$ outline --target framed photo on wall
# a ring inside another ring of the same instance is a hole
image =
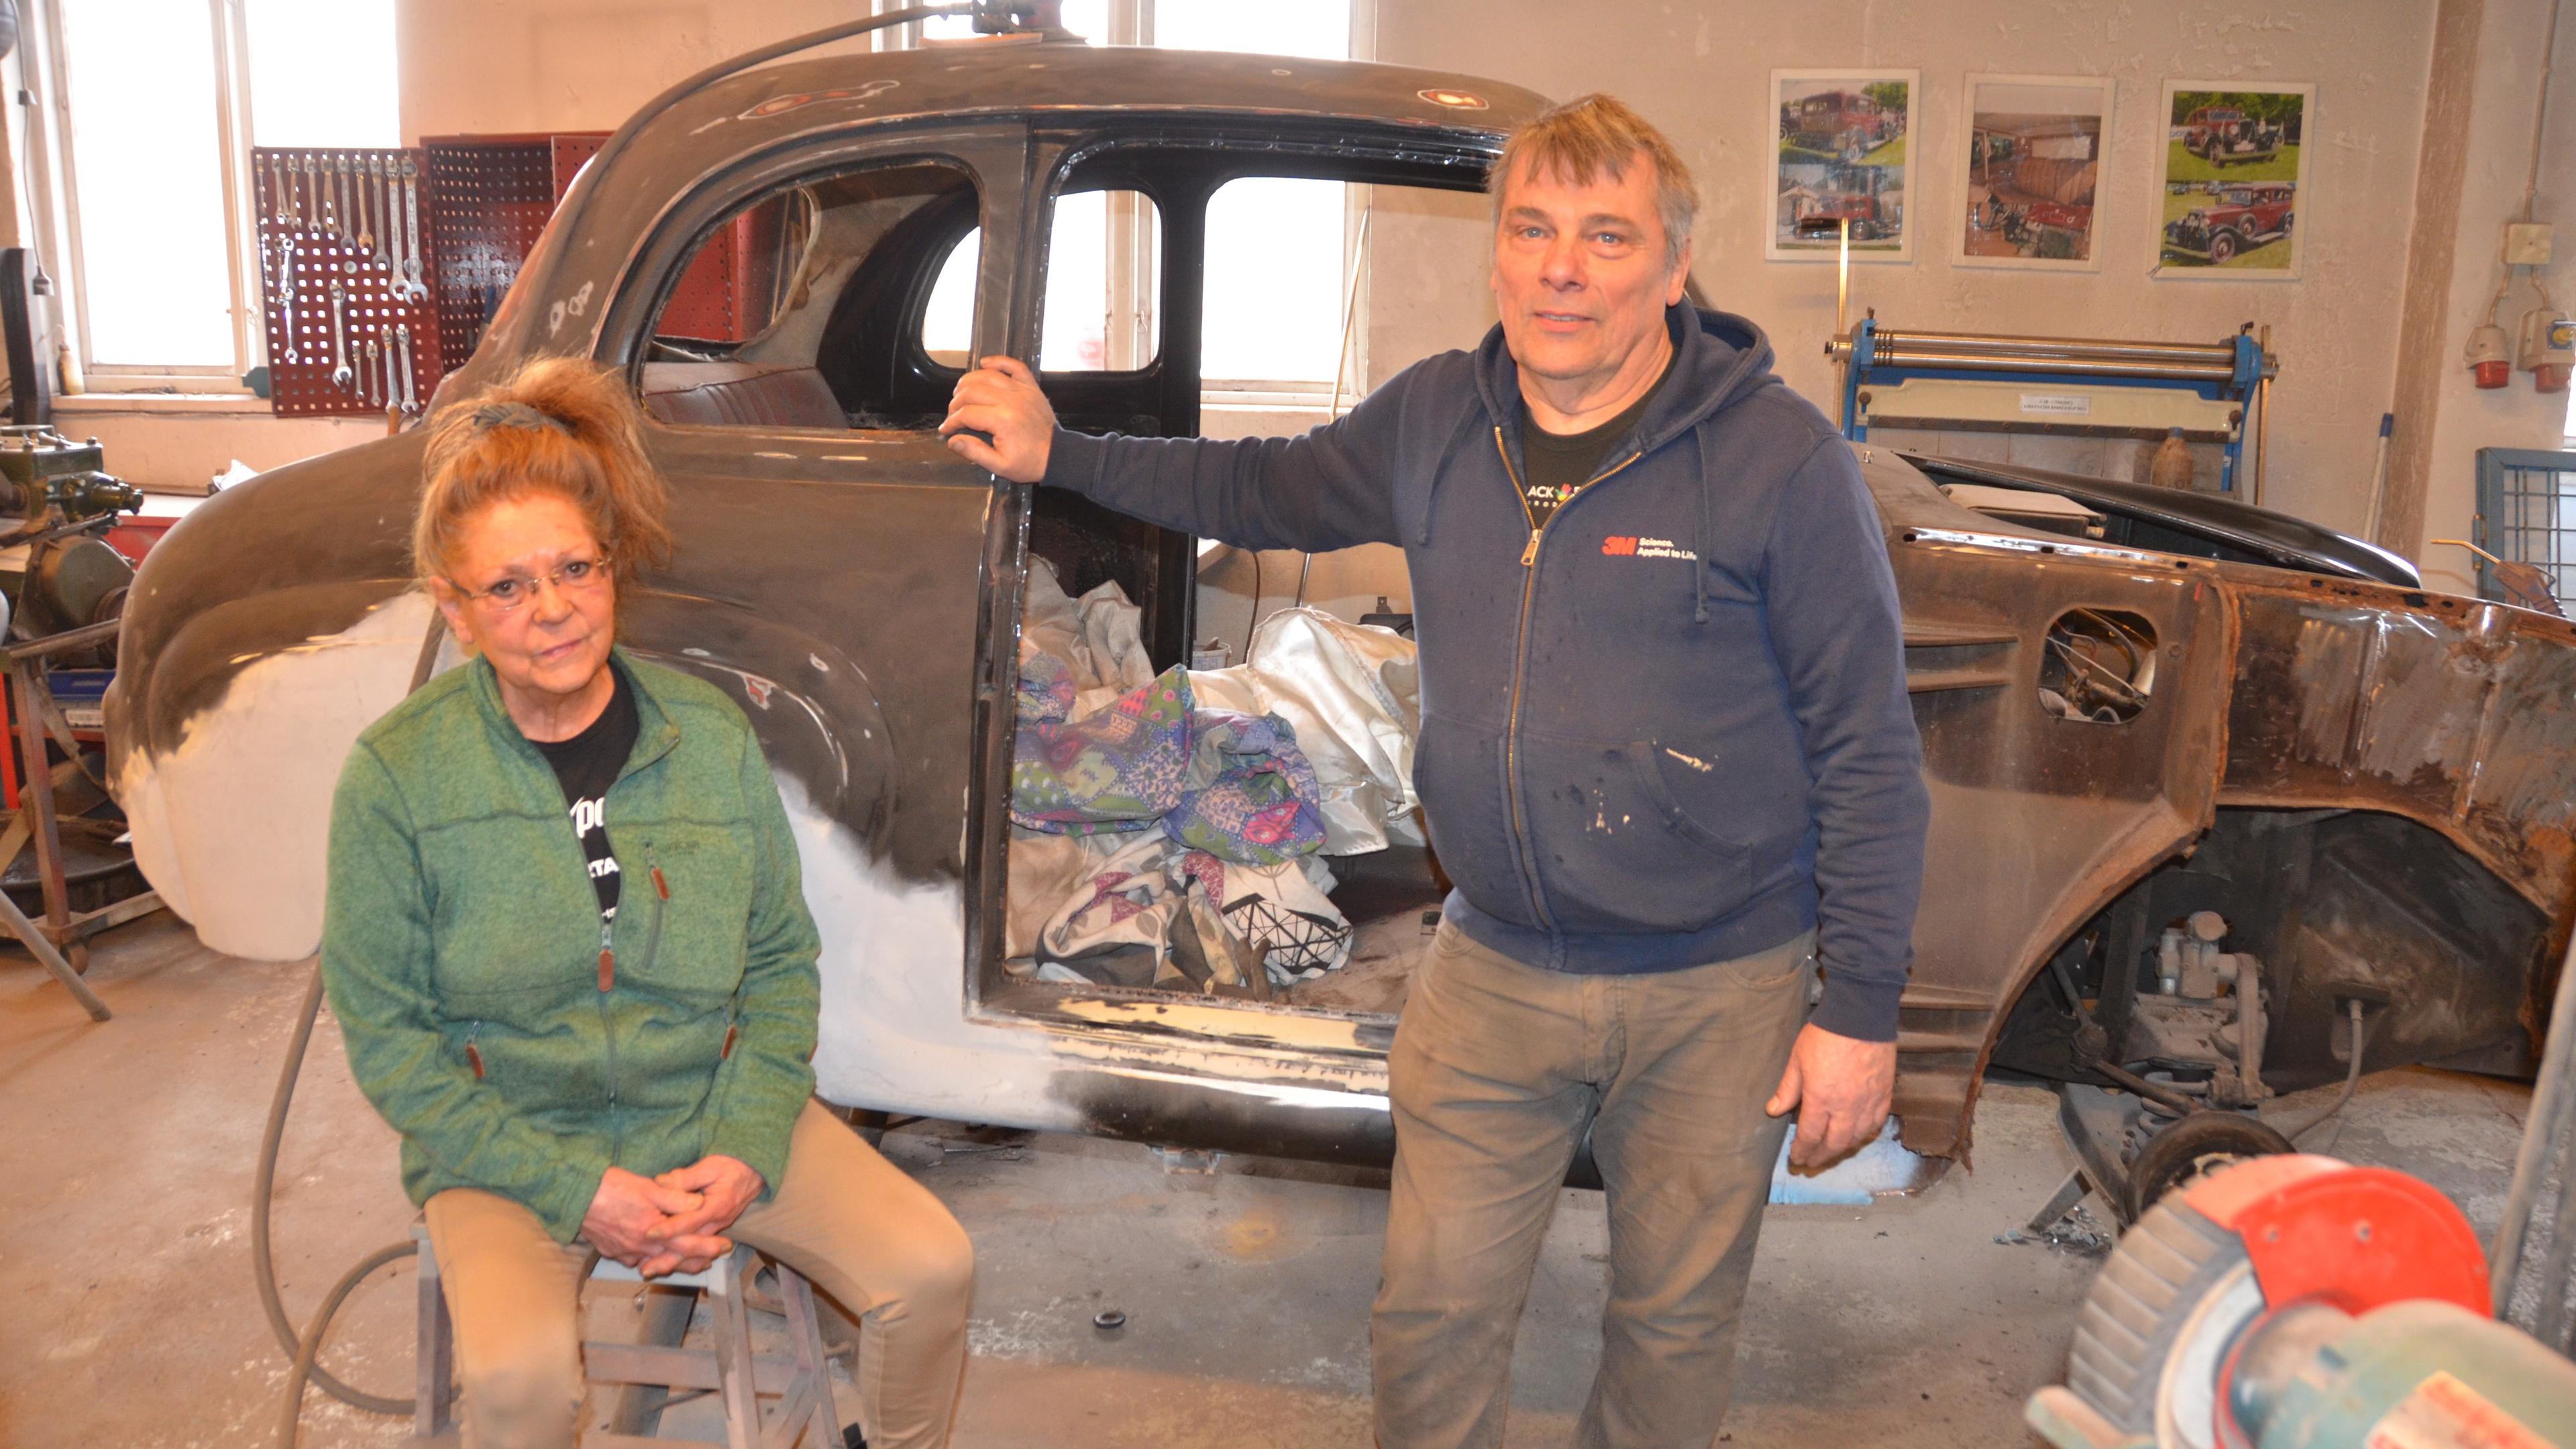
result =
[[[1949,220],[1954,265],[2078,271],[2098,269],[2097,223],[2103,155],[2111,130],[2114,83],[2110,78],[1972,74],[1966,77],[1960,152],[1964,179],[1964,207]]]
[[[1913,228],[1908,225],[1911,128],[1920,87],[1918,70],[1906,69],[1774,69],[1770,93],[1777,131],[1771,170],[1774,207],[1766,230],[1765,257],[1772,260],[1833,260],[1839,249],[1841,224],[1849,222],[1853,261],[1909,262],[1913,255]]]
[[[2292,280],[2300,274],[2297,220],[2309,186],[2304,132],[2313,117],[2314,85],[2248,86],[2240,82],[2167,81],[2159,116],[2166,133],[2159,167],[2156,277],[2231,281]]]

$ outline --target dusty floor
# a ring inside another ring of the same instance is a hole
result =
[[[22,955],[0,953],[0,1178],[10,1194],[0,1246],[0,1445],[231,1446],[269,1443],[286,1362],[268,1337],[252,1286],[247,1228],[252,1159],[306,969],[214,957],[165,915],[103,940],[91,978],[120,1015],[94,1026]],[[1209,1175],[1172,1171],[1141,1147],[1057,1137],[997,1146],[950,1129],[908,1129],[888,1149],[952,1206],[977,1240],[981,1267],[959,1449],[1053,1445],[1282,1449],[1367,1443],[1366,1317],[1386,1199],[1376,1183],[1282,1163],[1227,1161]],[[1769,1218],[1744,1335],[1732,1445],[2030,1445],[2017,1417],[2025,1394],[2054,1377],[2092,1261],[2066,1250],[1995,1243],[2054,1188],[2069,1164],[2044,1092],[2004,1086],[1989,1091],[1977,1122],[1978,1170],[1873,1209],[1779,1208]],[[353,1089],[327,1016],[296,1107],[280,1172],[277,1249],[290,1309],[299,1314],[360,1254],[404,1235],[414,1212],[397,1190],[391,1136]],[[2484,1235],[2494,1231],[2527,1094],[2516,1086],[2413,1070],[2376,1077],[2313,1148],[2422,1173],[2459,1198]],[[1533,1285],[1516,1367],[1513,1449],[1567,1444],[1595,1359],[1591,1328],[1602,1294],[1603,1215],[1596,1194],[1567,1193]],[[327,1359],[363,1385],[402,1393],[411,1371],[408,1267],[363,1291]],[[319,1446],[400,1444],[405,1427],[316,1399],[303,1442]],[[594,1293],[594,1333],[629,1308]],[[1108,1305],[1130,1315],[1115,1335],[1089,1326]]]

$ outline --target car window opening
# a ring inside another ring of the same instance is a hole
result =
[[[639,379],[647,411],[662,421],[688,425],[831,429],[927,428],[942,416],[954,374],[923,352],[920,339],[933,276],[927,260],[943,255],[977,223],[977,194],[967,171],[945,162],[908,160],[809,179],[753,199],[707,233],[669,282]],[[970,325],[973,299],[970,287],[962,302]]]

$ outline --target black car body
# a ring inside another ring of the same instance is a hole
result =
[[[624,603],[623,639],[731,691],[759,728],[802,841],[807,894],[825,934],[822,1094],[882,1111],[1329,1159],[1384,1161],[1389,1013],[1017,979],[999,963],[1015,648],[1029,558],[1048,556],[1071,589],[1113,577],[1139,605],[1157,668],[1176,661],[1191,636],[1193,542],[971,469],[933,436],[963,358],[924,345],[923,317],[945,260],[980,227],[969,352],[1037,355],[1054,204],[1089,188],[1149,195],[1161,225],[1159,334],[1146,365],[1046,377],[1068,427],[1183,436],[1200,431],[1199,319],[1208,197],[1231,177],[1281,175],[1443,193],[1477,227],[1486,167],[1541,97],[1470,77],[1371,65],[1012,42],[779,63],[708,84],[652,117],[575,184],[468,365],[440,389],[449,404],[540,354],[593,357],[632,376],[653,414],[648,445],[674,488],[680,554]],[[2209,1090],[2236,1059],[2141,1026],[2159,932],[2195,909],[2223,915],[2231,949],[2261,957],[2270,1009],[2256,1085],[2280,1090],[2340,1078],[2334,1026],[2357,991],[2374,1003],[2369,1066],[2436,1060],[2525,1069],[2570,918],[2576,847],[2576,634],[2563,620],[2417,590],[2394,559],[2286,520],[2127,497],[2118,484],[1988,472],[1984,481],[2086,493],[2131,531],[2095,541],[2037,533],[1958,507],[1905,458],[1861,448],[1905,602],[1907,666],[1934,804],[1929,882],[1902,1019],[1897,1107],[1910,1149],[1964,1155],[1976,1086],[1992,1061],[2074,1082],[2103,1080],[2070,1045],[2070,1010],[2107,1026],[2118,1060]],[[314,948],[331,779],[356,732],[449,657],[406,555],[422,442],[413,432],[282,468],[207,502],[152,553],[133,593],[109,712],[113,777],[152,881],[220,949],[283,960]],[[771,204],[803,246],[772,328],[739,346],[656,335],[655,318],[701,237]],[[1381,915],[1419,914],[1439,888],[1419,858],[1390,860],[1372,877]],[[2054,712],[2072,692],[2106,699],[2096,719]]]

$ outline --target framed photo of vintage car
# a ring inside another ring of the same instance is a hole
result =
[[[2160,278],[2242,281],[2293,280],[2300,274],[2297,218],[2310,185],[2303,133],[2313,116],[2314,85],[2245,86],[2239,82],[2167,81],[2159,114],[2164,128],[2156,193],[2157,261],[2151,274]]]
[[[1842,68],[1838,69],[1779,69],[1771,72],[1771,101],[1777,133],[1770,148],[1773,209],[1765,229],[1765,258],[1772,260],[1831,260],[1837,255],[1846,223],[1854,261],[1907,262],[1913,258],[1913,234],[1906,217],[1910,196],[1910,131],[1920,87],[1919,70]]]
[[[1961,123],[1963,206],[1949,221],[1954,265],[2069,271],[2097,271],[2101,171],[2111,129],[2114,83],[2110,78],[1972,74],[1967,77]]]

